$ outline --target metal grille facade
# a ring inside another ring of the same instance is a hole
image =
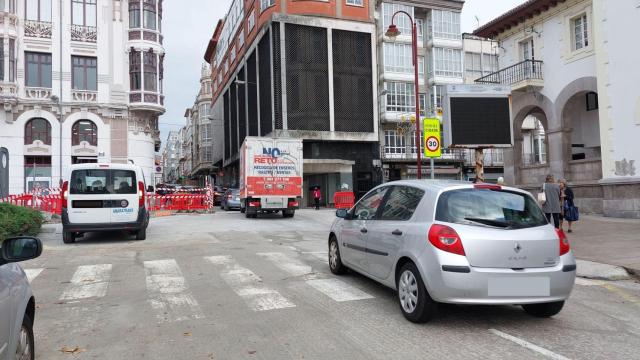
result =
[[[274,84],[273,88],[274,94],[274,109],[275,129],[283,129],[282,102],[282,93],[281,60],[281,50],[280,44],[281,40],[280,33],[280,23],[273,23],[272,27],[273,65],[273,80]]]
[[[230,124],[231,128],[230,135],[231,152],[231,156],[237,154],[238,150],[238,109],[237,92],[237,88],[233,82],[230,87],[230,113],[231,119]]]
[[[271,132],[272,132],[272,92],[271,69],[271,56],[270,39],[268,36],[264,36],[259,43],[258,47],[259,85],[260,129],[260,136],[264,136]]]
[[[248,108],[248,136],[259,136],[258,129],[259,131],[258,122],[258,105],[257,98],[258,94],[257,83],[256,54],[254,50],[248,58],[246,70],[247,68]]]
[[[286,24],[286,62],[287,122],[289,130],[299,130],[330,131],[328,63],[327,29],[293,24]]]
[[[373,132],[374,122],[371,45],[371,34],[339,30],[333,30],[332,36],[333,62],[334,97],[335,130],[347,132]]]
[[[223,116],[224,138],[224,158],[226,159],[230,158],[231,153],[230,134],[230,114],[229,93],[228,89],[223,96]]]
[[[247,133],[246,98],[245,88],[246,84],[240,83],[246,80],[245,73],[245,67],[242,67],[238,74],[238,82],[236,82],[237,86],[238,96],[238,118],[239,144],[242,144],[245,138]]]

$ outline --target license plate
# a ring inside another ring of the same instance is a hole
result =
[[[550,279],[547,277],[504,277],[502,278],[490,278],[488,282],[488,295],[500,297],[501,296],[550,296]]]
[[[272,199],[266,198],[265,201],[263,208],[282,208],[283,206],[283,204],[282,199]]]

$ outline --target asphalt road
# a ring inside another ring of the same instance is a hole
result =
[[[567,304],[560,314],[550,319],[534,319],[515,306],[488,307],[442,305],[438,317],[428,324],[418,325],[406,321],[398,308],[395,292],[354,273],[336,277],[329,272],[326,257],[326,241],[333,211],[302,210],[292,219],[280,218],[245,219],[239,212],[164,217],[151,220],[147,241],[136,241],[119,234],[87,237],[72,245],[63,245],[59,227],[41,235],[46,249],[40,258],[22,264],[31,277],[37,304],[35,327],[37,359],[426,359],[638,359],[640,352],[640,284],[633,281],[599,282],[579,279]]]

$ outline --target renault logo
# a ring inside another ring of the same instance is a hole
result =
[[[514,251],[517,253],[519,253],[522,248],[520,244],[517,241],[514,247]]]

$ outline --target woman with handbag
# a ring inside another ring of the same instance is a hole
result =
[[[562,216],[560,219],[560,228],[563,229],[563,220],[566,220],[568,224],[568,232],[571,233],[572,231],[572,223],[578,220],[579,216],[578,209],[574,203],[574,194],[572,190],[568,185],[565,179],[561,179],[560,182],[560,186],[562,193],[563,202],[562,203],[563,207],[563,211]]]
[[[560,186],[555,181],[553,175],[547,175],[546,180],[543,184],[541,195],[538,196],[539,201],[542,202],[542,209],[546,217],[549,222],[553,221],[555,228],[560,228],[560,219],[559,219],[561,210],[560,195]]]

